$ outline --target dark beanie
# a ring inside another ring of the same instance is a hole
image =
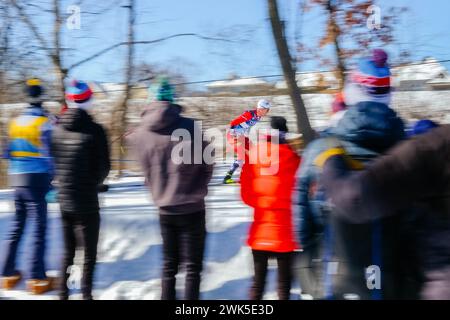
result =
[[[278,130],[282,132],[288,132],[287,121],[284,117],[280,116],[272,116],[271,118],[270,125],[271,123],[271,128],[274,129]]]
[[[34,78],[26,81],[26,93],[32,98],[36,98],[40,97],[43,93],[43,89],[41,85],[41,81],[38,79]]]

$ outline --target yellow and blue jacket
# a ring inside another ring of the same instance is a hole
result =
[[[17,182],[13,186],[17,186],[18,179],[23,181],[18,184],[23,185],[33,184],[33,179],[27,178],[26,175],[44,174],[52,176],[53,170],[53,165],[50,153],[50,148],[52,125],[44,110],[38,106],[30,106],[18,117],[12,120],[9,126],[8,137],[8,147],[6,156],[9,158],[9,168],[8,173]],[[17,179],[19,175],[23,178]]]

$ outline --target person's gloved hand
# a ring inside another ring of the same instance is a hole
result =
[[[57,201],[57,195],[58,193],[56,189],[52,188],[47,192],[47,193],[45,197],[47,203],[56,203]]]
[[[230,129],[230,133],[232,136],[237,137],[245,134],[245,130],[244,128],[240,126],[236,126],[236,127]]]

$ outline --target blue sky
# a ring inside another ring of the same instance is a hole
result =
[[[279,64],[267,16],[266,0],[151,0],[137,0],[138,6],[137,11],[138,15],[136,28],[137,40],[149,40],[178,33],[192,32],[208,36],[219,36],[223,35],[236,39],[236,43],[227,43],[201,40],[194,38],[177,38],[155,45],[142,45],[137,48],[136,61],[169,66],[186,74],[189,80],[194,81],[223,78],[233,73],[243,76],[274,74],[280,74]],[[404,15],[397,29],[397,34],[402,46],[408,48],[417,60],[427,56],[433,56],[439,59],[450,59],[450,20],[448,16],[450,9],[450,0],[380,0],[376,3],[383,9],[389,6],[406,6],[410,11]],[[126,8],[117,8],[109,11],[100,18],[82,14],[81,30],[66,30],[64,34],[64,42],[69,47],[75,48],[65,60],[69,64],[77,61],[103,48],[126,39]],[[117,82],[123,80],[123,69],[125,52],[123,48],[111,52],[74,70],[72,76],[92,81],[112,81]],[[313,12],[303,18],[297,13],[298,3],[306,0],[279,0],[281,16],[287,21],[287,33],[291,40],[294,39],[296,25],[302,24],[301,38],[305,41],[315,41],[317,34],[323,30],[323,16],[318,12]],[[300,66],[304,70],[319,69],[313,61]],[[399,46],[387,48],[393,55]],[[86,6],[81,8],[82,12],[91,9]]]

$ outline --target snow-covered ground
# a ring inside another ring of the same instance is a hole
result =
[[[159,230],[158,213],[141,178],[129,177],[110,183],[110,191],[101,195],[102,208],[101,215],[102,219],[99,246],[98,261],[94,286],[95,299],[160,299],[161,238]],[[246,245],[246,240],[249,224],[252,218],[251,210],[240,201],[239,186],[225,186],[220,183],[227,166],[223,164],[216,167],[207,198],[207,235],[203,278],[201,286],[202,299],[246,299],[253,271],[251,252]],[[62,253],[62,238],[58,204],[50,204],[47,243],[47,268],[51,270],[59,270]],[[4,238],[7,234],[10,220],[14,209],[11,190],[2,190],[0,194],[0,237]],[[23,281],[14,291],[0,291],[0,297],[14,299],[57,299],[56,291],[42,296],[34,296],[27,293]],[[30,256],[30,237],[28,228],[19,252],[19,269],[26,273]],[[276,274],[271,261],[271,270],[268,275],[268,282],[265,299],[276,299]],[[183,274],[178,277],[179,297],[182,297]],[[294,299],[299,297],[300,290],[295,282],[292,291]],[[0,266],[4,259],[4,250],[0,250]],[[79,292],[74,292],[70,299],[80,298]]]

